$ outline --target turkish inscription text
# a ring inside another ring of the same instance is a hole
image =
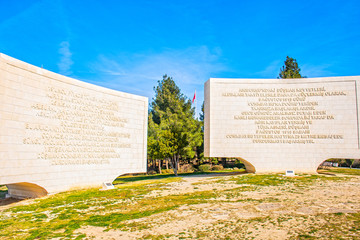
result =
[[[29,137],[23,138],[23,144],[43,145],[44,149],[38,156],[39,159],[45,159],[50,160],[52,165],[73,165],[96,164],[109,164],[111,159],[121,157],[117,150],[118,148],[130,148],[130,134],[125,129],[128,119],[119,116],[119,107],[116,102],[98,98],[82,93],[77,93],[71,90],[49,87],[47,92],[48,104],[38,103],[32,105],[32,108],[36,110],[36,115],[44,120],[51,119],[51,124],[26,123],[26,129]]]
[[[327,91],[324,86],[317,88],[242,88],[235,92],[226,92],[221,95],[225,97],[239,97],[244,98],[250,110],[243,111],[238,115],[234,115],[234,120],[243,121],[253,121],[256,127],[256,131],[252,134],[227,134],[226,138],[252,139],[252,143],[272,143],[295,144],[314,144],[319,139],[343,139],[343,135],[339,134],[313,134],[310,127],[317,121],[334,121],[336,117],[325,110],[319,108],[319,101],[316,101],[316,97],[328,97],[332,96],[343,97],[348,94],[344,91]]]

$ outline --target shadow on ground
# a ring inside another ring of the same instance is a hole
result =
[[[194,178],[199,177],[208,177],[225,176],[238,175],[249,174],[246,172],[230,172],[226,173],[207,173],[203,174],[189,175],[184,175],[186,176],[179,175],[179,177],[190,177]]]
[[[128,175],[120,176],[112,183],[115,185],[131,182],[134,182],[144,180],[149,180],[162,179],[176,177],[189,177],[193,178],[200,177],[210,177],[221,176],[240,175],[248,173],[245,171],[234,171],[232,172],[214,172],[194,173],[184,173],[178,174],[178,176],[173,175],[175,174],[166,174],[146,175]]]
[[[5,198],[7,193],[8,193],[8,191],[6,187],[7,186],[0,186],[0,207],[9,205],[10,204],[22,201],[23,199],[7,198]]]
[[[16,203],[25,200],[23,199],[8,198],[4,199],[6,198],[2,198],[1,200],[0,198],[0,207],[9,205],[10,204]]]

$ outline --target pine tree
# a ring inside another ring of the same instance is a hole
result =
[[[158,82],[158,86],[154,87],[155,93],[155,97],[151,104],[151,110],[149,122],[149,136],[148,149],[149,157],[154,158],[168,158],[173,169],[176,176],[177,175],[179,164],[181,158],[194,158],[196,147],[202,144],[201,129],[201,123],[195,119],[195,111],[191,104],[191,101],[182,94],[179,87],[175,83],[171,77],[164,75],[162,80]]]
[[[282,79],[289,78],[304,78],[300,73],[301,69],[298,66],[297,60],[288,56],[287,56],[285,61],[284,64],[285,64],[280,70],[280,72],[278,78],[284,78]]]

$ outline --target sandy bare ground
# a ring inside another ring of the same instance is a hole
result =
[[[317,181],[305,187],[300,187],[289,184],[274,186],[253,187],[248,189],[244,186],[239,190],[239,185],[232,181],[234,176],[185,176],[182,181],[168,184],[160,190],[154,191],[144,197],[153,197],[183,194],[210,190],[214,191],[221,190],[233,191],[233,195],[220,196],[205,203],[194,205],[183,205],[179,208],[140,219],[126,221],[128,228],[111,230],[100,227],[84,227],[76,231],[80,233],[85,233],[88,239],[142,239],[146,238],[153,239],[246,239],[296,239],[304,237],[308,234],[324,239],[330,238],[329,232],[338,225],[347,225],[341,222],[341,217],[360,212],[360,176],[352,176],[343,181]],[[360,239],[360,233],[356,231],[347,231],[343,239]],[[328,217],[338,215],[339,219]],[[241,178],[241,174],[235,178]]]

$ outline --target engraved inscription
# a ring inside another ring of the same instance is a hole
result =
[[[50,118],[52,123],[56,122],[56,125],[26,123],[27,136],[23,140],[24,144],[38,145],[43,147],[43,151],[38,154],[38,159],[44,159],[49,160],[51,165],[74,165],[97,164],[109,164],[111,159],[120,158],[119,149],[126,148],[131,148],[130,138],[131,134],[127,131],[126,126],[129,120],[119,115],[119,107],[116,102],[102,99],[82,93],[77,93],[71,90],[49,87],[47,92],[48,104],[32,104],[32,109],[36,110],[36,115],[45,121]]]
[[[324,121],[333,121],[337,118],[326,110],[320,107],[317,98],[336,97],[342,98],[348,95],[345,91],[329,91],[323,86],[318,88],[241,88],[234,92],[226,92],[222,93],[222,97],[232,97],[241,98],[246,102],[248,107],[246,111],[239,112],[239,114],[234,116],[234,120],[239,121],[244,121],[245,126],[247,121],[251,121],[256,126],[256,130],[251,134],[227,134],[226,138],[248,139],[253,143],[302,144],[313,144],[321,140],[341,140],[345,137],[341,134],[316,134],[312,132],[312,124]]]

